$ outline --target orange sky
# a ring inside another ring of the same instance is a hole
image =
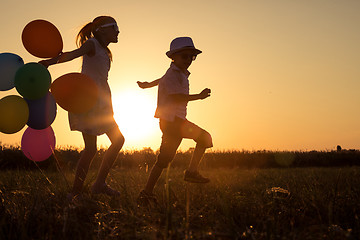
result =
[[[360,88],[360,32],[358,24],[360,20],[360,2],[356,0],[335,1],[331,0],[296,1],[279,0],[271,1],[264,0],[254,1],[237,0],[225,1],[132,1],[36,1],[26,2],[15,0],[2,3],[0,52],[9,52],[17,54],[27,63],[41,60],[27,53],[21,42],[21,31],[27,23],[36,19],[45,19],[56,25],[63,37],[65,52],[75,48],[75,37],[80,27],[99,15],[111,15],[117,20],[120,28],[119,43],[110,45],[114,58],[108,80],[113,94],[115,117],[126,139],[125,149],[159,148],[161,133],[153,116],[156,104],[157,88],[144,90],[137,88],[136,81],[150,81],[163,75],[171,63],[165,54],[172,39],[179,36],[192,36],[196,46],[203,51],[190,68],[190,92],[197,93],[206,87],[212,89],[212,96],[202,101],[192,102],[188,104],[188,119],[209,131],[213,137],[215,150],[245,149],[250,150],[332,150],[339,144],[344,148],[358,149],[360,145],[360,114],[357,110],[360,99],[358,92]],[[52,126],[55,132],[58,146],[83,146],[81,133],[69,131],[66,112],[59,107],[57,117]],[[66,73],[80,71],[81,60],[49,67],[53,80]],[[24,129],[18,133],[10,135],[0,133],[0,141],[4,144],[19,144]],[[99,146],[108,146],[109,142],[104,135],[98,139]],[[184,150],[195,145],[186,139],[181,146]],[[0,97],[18,93],[12,90],[0,93]]]

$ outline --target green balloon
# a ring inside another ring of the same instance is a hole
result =
[[[18,69],[15,75],[15,87],[19,94],[25,98],[31,100],[37,99],[41,98],[45,96],[49,90],[51,83],[51,76],[48,70],[42,65],[38,63],[28,63]]]

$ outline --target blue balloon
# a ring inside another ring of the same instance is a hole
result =
[[[26,99],[25,99],[28,104],[29,110],[29,119],[27,123],[28,126],[34,129],[39,130],[47,128],[52,124],[55,119],[57,112],[57,107],[56,102],[54,98],[50,92],[49,92],[45,95],[46,96],[39,99],[32,100]]]
[[[0,91],[6,91],[11,89],[14,88],[15,84],[15,75],[18,69],[24,65],[24,63],[23,59],[19,56],[15,54],[11,53],[1,53],[0,56]]]

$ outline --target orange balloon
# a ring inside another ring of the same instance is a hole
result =
[[[59,106],[67,111],[75,113],[84,113],[90,110],[94,106],[97,101],[99,93],[98,92],[98,88],[94,80],[84,74],[80,73],[68,73],[56,79],[51,85],[51,92]]]
[[[57,28],[51,23],[45,20],[34,20],[26,25],[22,33],[22,41],[25,48],[29,53],[37,57],[42,58],[51,58],[56,56],[62,52],[63,47],[63,43],[61,35]]]

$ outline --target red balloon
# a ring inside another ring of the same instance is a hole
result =
[[[56,56],[62,52],[63,47],[63,43],[61,35],[57,28],[51,23],[45,20],[34,20],[26,25],[22,33],[22,41],[25,48],[29,53],[37,57],[42,58],[51,58]]]
[[[51,85],[50,89],[58,105],[67,111],[75,113],[84,113],[90,110],[94,106],[98,99],[98,88],[94,80],[84,74],[80,73],[68,73],[56,79]]]

